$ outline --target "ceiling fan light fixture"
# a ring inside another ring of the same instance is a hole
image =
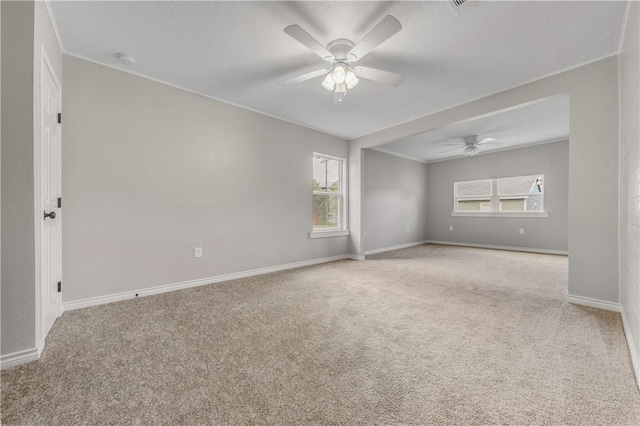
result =
[[[335,83],[332,76],[333,72],[329,72],[326,76],[322,82],[322,86],[326,89],[330,91],[334,91]]]
[[[336,84],[340,84],[345,82],[346,76],[346,68],[344,64],[340,63],[336,64],[333,70],[332,75],[333,80]]]
[[[125,53],[121,52],[120,52],[116,54],[116,56],[120,62],[127,66],[132,66],[135,64],[136,60],[135,58]]]
[[[477,146],[473,145],[469,145],[464,148],[463,153],[466,157],[472,156],[480,152],[480,150]]]
[[[352,69],[348,68],[347,68],[346,72],[345,81],[347,89],[352,89],[357,86],[360,80],[359,79],[353,71]]]
[[[334,93],[334,105],[340,105],[344,103],[345,98],[347,94],[346,90],[342,92],[340,92],[336,90]]]

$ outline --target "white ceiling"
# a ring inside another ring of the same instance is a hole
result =
[[[625,2],[527,1],[495,2],[483,0],[457,17],[446,1],[366,2],[335,1],[331,2],[206,2],[52,1],[52,8],[65,52],[123,68],[114,55],[125,51],[137,59],[132,71],[225,101],[349,139],[357,137],[522,84],[526,82],[617,52]],[[333,106],[331,93],[321,87],[319,78],[290,87],[283,87],[279,81],[302,72],[318,69],[326,63],[286,34],[282,29],[296,23],[324,44],[336,38],[348,38],[357,42],[388,13],[402,22],[403,29],[363,59],[359,64],[403,74],[407,79],[398,89],[364,80],[350,92],[344,105]]]
[[[377,150],[425,162],[431,162],[454,158],[463,157],[462,151],[465,145],[462,138],[467,135],[479,135],[481,139],[487,137],[491,137],[496,139],[496,144],[482,144],[478,155],[503,150],[520,148],[527,146],[564,140],[569,139],[569,96],[558,96],[465,121],[456,123],[427,132],[398,140],[376,147]],[[441,152],[456,148],[450,144],[459,144],[460,149],[444,153]],[[508,143],[503,145],[497,142]]]

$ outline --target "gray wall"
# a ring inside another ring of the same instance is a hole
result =
[[[364,189],[365,196],[364,219],[366,235],[365,242],[365,250],[370,250],[427,240],[427,232],[425,212],[427,208],[427,164],[421,163],[366,148],[364,156],[365,174]]]
[[[0,311],[1,309],[1,287],[2,278],[1,280],[2,262],[1,263],[2,255],[2,248],[1,237],[2,231],[1,226],[2,208],[1,173],[2,169],[1,165],[2,161],[1,152],[2,150],[0,145]],[[2,108],[1,109],[2,102],[2,59],[2,54],[0,53],[0,142],[2,139]],[[1,29],[2,17],[2,7],[0,3],[0,52],[3,50],[1,48],[2,33]],[[0,324],[2,322],[0,317]],[[0,348],[2,346],[0,342]]]
[[[312,223],[312,155],[313,151],[346,158],[348,145],[344,140],[186,92],[120,71],[65,55],[64,66],[63,190],[64,194],[63,241],[64,302],[289,263],[348,253],[348,237],[309,239]],[[203,258],[194,259],[193,247],[203,247]]]
[[[568,184],[569,142],[565,141],[487,154],[483,154],[472,157],[428,164],[428,179],[429,204],[425,213],[428,229],[428,240],[520,247],[525,248],[559,250],[566,251],[568,247]],[[545,181],[545,209],[550,215],[546,218],[466,217],[451,217],[454,205],[453,189],[455,181],[530,175],[544,173]],[[519,235],[519,228],[525,228],[525,235]],[[453,226],[454,230],[450,231],[448,226]]]
[[[2,55],[0,54],[0,142],[2,139],[2,107],[1,109],[2,101],[2,70]],[[1,227],[1,221],[2,201],[1,182],[0,184],[0,229]],[[0,5],[0,48],[2,44],[1,42],[2,38],[1,36],[2,32],[1,30],[2,16],[1,12],[2,10],[2,6]],[[2,269],[1,259],[2,257],[2,251],[1,249],[2,245],[0,240],[0,272]],[[0,177],[2,168],[1,165],[1,145],[0,148]],[[0,290],[1,288],[1,271],[0,273]],[[1,289],[0,291],[0,307],[1,305]],[[1,228],[0,230],[0,236],[1,234]],[[1,47],[0,52],[2,51]]]
[[[568,94],[570,98],[569,193],[569,291],[571,295],[614,302],[619,302],[618,285],[618,62],[618,57],[611,57],[602,60],[424,117],[350,141],[350,193],[351,246],[354,254],[362,253],[364,246],[362,239],[362,224],[359,216],[362,199],[362,149],[378,146],[390,141],[442,127],[446,125],[548,97]],[[594,209],[593,193],[598,194],[599,200]]]
[[[620,291],[620,301],[623,307],[623,314],[630,331],[633,358],[636,375],[640,384],[640,366],[637,361],[640,353],[640,211],[638,207],[640,203],[640,83],[640,8],[639,2],[631,2],[619,63],[620,89]]]
[[[33,163],[34,121],[33,94],[34,32],[34,2],[3,2],[0,5],[2,9],[1,20],[2,90],[1,94],[2,110],[1,148],[2,152],[1,177],[2,213],[1,233],[2,237],[1,304],[1,337],[2,355],[35,347],[35,281]]]

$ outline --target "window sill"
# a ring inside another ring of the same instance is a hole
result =
[[[467,217],[479,217],[512,218],[548,218],[548,212],[524,212],[520,213],[514,212],[496,212],[492,213],[486,212],[452,212],[450,216]]]
[[[314,231],[310,233],[309,234],[309,238],[313,239],[318,238],[336,237],[339,236],[346,236],[350,235],[350,231],[348,230],[329,230],[327,231]]]

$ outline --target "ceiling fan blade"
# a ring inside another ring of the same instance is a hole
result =
[[[279,83],[284,86],[288,86],[296,84],[327,74],[330,71],[327,69],[321,69],[295,76],[281,81]]]
[[[476,145],[484,144],[485,143],[492,142],[496,140],[495,138],[487,137],[476,143]]]
[[[396,18],[390,15],[387,15],[371,30],[354,46],[346,57],[353,62],[357,61],[361,59],[372,50],[402,29],[402,26]]]
[[[450,149],[438,152],[438,154],[440,154],[450,152],[457,150],[461,150],[465,148],[461,146],[459,146],[456,148]]]
[[[485,142],[487,143],[482,143],[482,145],[509,145],[509,142]],[[479,143],[478,145],[480,145]]]
[[[389,72],[377,69],[366,67],[359,66],[354,69],[356,76],[371,80],[397,87],[404,81],[404,76],[402,75]]]
[[[285,28],[284,31],[293,38],[311,50],[319,56],[324,59],[331,62],[336,58],[323,46],[314,38],[298,25],[292,25]]]

